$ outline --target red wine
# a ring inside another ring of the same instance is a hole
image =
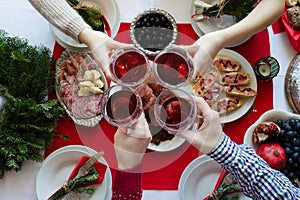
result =
[[[162,109],[160,113],[161,114],[160,119],[164,119],[167,126],[170,125],[174,128],[179,128],[180,125],[181,127],[181,123],[189,118],[190,114],[192,111],[192,107],[191,105],[186,99],[178,97],[173,97],[164,102],[162,108]],[[174,124],[175,126],[175,127],[173,126]]]
[[[157,74],[160,78],[163,81],[169,84],[173,85],[177,85],[182,83],[185,82],[188,77],[190,72],[189,65],[185,59],[181,56],[175,53],[166,53],[161,55],[156,59],[157,69]]]
[[[146,74],[147,72],[148,74],[147,62],[146,58],[141,54],[138,52],[130,51],[122,54],[118,56],[114,64],[111,64],[111,71],[113,71],[116,77],[116,78],[120,79],[123,83],[128,83],[137,82],[144,78]]]
[[[134,119],[139,113],[138,108],[139,110],[138,100],[136,96],[133,92],[129,91],[117,91],[116,93],[112,94],[109,98],[107,102],[106,108],[107,114],[109,118],[115,121],[130,121]]]

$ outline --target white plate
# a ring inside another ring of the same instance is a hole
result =
[[[108,22],[110,26],[111,32],[111,36],[113,39],[116,35],[119,29],[120,23],[120,11],[117,2],[114,0],[82,0],[82,2],[99,7],[103,12],[104,16]],[[53,33],[55,37],[55,38],[59,44],[68,49],[73,50],[89,51],[88,47],[84,44],[81,44],[76,41],[58,29],[52,25],[50,23],[50,29]]]
[[[277,109],[273,109],[275,110],[270,110],[261,115],[259,119],[253,124],[248,128],[244,136],[244,143],[250,146],[256,150],[258,148],[258,144],[254,144],[253,139],[253,132],[256,126],[261,123],[265,121],[271,121],[275,122],[279,119],[281,119],[284,121],[285,121],[291,118],[300,119],[300,115]]]
[[[246,86],[248,86],[257,91],[257,82],[255,74],[251,65],[250,64],[243,56],[236,52],[228,49],[223,49],[217,54],[220,56],[225,56],[233,59],[239,62],[242,66],[241,71],[245,72],[250,74],[251,78],[250,79],[250,84]],[[221,123],[226,123],[234,121],[238,119],[244,115],[252,106],[254,102],[255,98],[256,97],[252,97],[248,98],[244,98],[242,99],[244,103],[241,107],[226,114],[220,116]]]
[[[212,18],[204,19],[198,22],[197,22],[192,19],[191,18],[191,23],[194,30],[198,35],[199,36],[215,31],[224,29],[231,26],[235,24],[234,18],[232,16],[228,15],[222,15],[221,18]],[[193,0],[192,1],[190,9],[190,15],[192,16],[195,12],[195,7],[193,3],[195,1]],[[242,44],[247,41],[250,37],[249,37],[240,42],[233,44],[227,47],[233,47]],[[216,4],[220,1],[216,0],[204,0],[202,1],[211,4]]]
[[[159,145],[156,145],[152,143],[149,143],[148,148],[149,149],[155,151],[161,152],[165,152],[173,150],[177,148],[182,145],[185,141],[186,140],[182,138],[177,136],[175,136],[170,140],[169,140],[161,142],[160,143]]]
[[[222,170],[221,166],[215,161],[206,155],[202,155],[194,160],[186,167],[181,176],[178,187],[179,197],[180,200],[199,199],[203,199],[210,194],[214,189],[215,185]]]
[[[220,174],[222,170],[221,166],[215,161],[211,158],[205,155],[201,155],[190,163],[185,169],[181,176],[179,183],[178,189],[179,195],[179,200],[203,199],[212,193],[214,189]],[[239,197],[240,200],[250,200],[250,198],[246,197],[242,192],[232,193],[233,194],[226,195],[226,197]]]
[[[191,18],[191,24],[193,29],[199,37],[203,35],[204,35],[204,33],[199,27],[199,26],[195,20]],[[189,7],[189,13],[191,17],[195,12],[194,0],[191,0],[191,3]]]
[[[38,173],[36,181],[36,191],[38,199],[41,200],[47,199],[49,197],[58,189],[64,184],[74,167],[78,161],[82,156],[90,156],[95,155],[96,151],[88,147],[79,145],[71,145],[59,149],[55,151],[46,158],[41,167]],[[109,167],[107,167],[104,179],[102,183],[98,186],[94,194],[88,199],[91,200],[106,200],[110,199],[111,193],[112,182],[112,178],[111,173]],[[107,165],[105,160],[103,157],[99,159],[99,163],[100,162]]]

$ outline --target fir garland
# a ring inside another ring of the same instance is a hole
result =
[[[6,99],[3,111],[0,111],[0,178],[3,178],[5,171],[9,171],[13,170],[18,171],[22,169],[22,165],[25,160],[33,160],[39,162],[43,160],[42,150],[50,146],[52,140],[56,133],[56,125],[57,119],[65,114],[65,112],[57,100],[47,100],[47,95],[49,91],[50,77],[50,65],[51,59],[50,50],[41,46],[33,46],[29,45],[27,40],[16,37],[9,37],[5,31],[0,30],[0,95]]]
[[[244,18],[253,10],[254,6],[258,1],[259,0],[221,0],[220,2],[216,4],[211,7],[205,7],[202,14],[205,16],[212,17],[219,17],[224,14],[233,16],[235,20],[235,22],[238,22]]]
[[[70,181],[66,182],[66,184],[53,194],[48,200],[57,200],[61,199],[71,192],[80,193],[85,193],[90,195],[94,193],[95,192],[95,188],[93,187],[82,187],[83,184],[87,184],[92,182],[98,179],[99,177],[97,170],[95,168],[91,168],[87,175],[86,175],[82,177],[71,179]]]

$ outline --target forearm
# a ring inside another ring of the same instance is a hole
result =
[[[68,4],[66,0],[29,0],[29,1],[35,9],[53,25],[60,30],[74,39],[78,41],[79,41],[78,37],[81,31],[85,29],[86,28],[90,28],[90,27],[73,8]]]
[[[233,142],[226,136],[218,147],[209,154],[207,154],[214,159],[226,170],[230,173],[234,181],[236,181],[243,192],[248,196],[254,199],[300,199],[300,189],[295,187],[283,174],[278,171],[271,168],[258,156],[252,148],[243,145],[239,146]]]
[[[241,21],[225,29],[221,30],[221,34],[224,39],[225,43],[225,47],[230,45],[241,41],[264,29],[270,25],[278,19],[282,14],[284,8],[285,2],[284,0],[261,0],[259,4]]]

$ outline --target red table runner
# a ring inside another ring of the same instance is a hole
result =
[[[178,185],[181,174],[190,162],[199,156],[199,151],[186,143],[177,149],[169,152],[161,152],[147,151],[143,161],[143,168],[146,172],[143,175],[143,181],[142,183],[143,189],[160,190],[174,190],[178,189]],[[103,150],[105,153],[104,157],[111,167],[113,178],[114,176],[114,169],[116,165],[116,161],[113,146],[113,136],[116,128],[107,123],[104,119],[99,124],[92,128],[75,125],[69,116],[59,120],[57,126],[57,132],[61,135],[67,135],[71,138],[68,140],[63,140],[59,138],[55,138],[52,143],[51,147],[46,150],[45,157],[57,149],[66,145],[79,144],[91,147],[97,151]],[[262,82],[258,81],[258,93],[253,106],[248,113],[239,119],[224,126],[225,133],[231,137],[235,141],[240,144],[242,143],[244,134],[248,127],[258,119],[264,112],[273,108],[273,87],[272,82]],[[244,44],[231,49],[237,51],[247,59],[252,66],[260,57],[270,55],[270,48],[268,35],[268,31],[264,30],[251,38]],[[178,24],[178,32],[179,32],[177,44],[190,44],[195,41],[198,37],[190,24]],[[121,23],[120,29],[115,39],[122,42],[130,42],[129,31],[130,23]],[[64,49],[55,42],[53,57],[57,59]]]

